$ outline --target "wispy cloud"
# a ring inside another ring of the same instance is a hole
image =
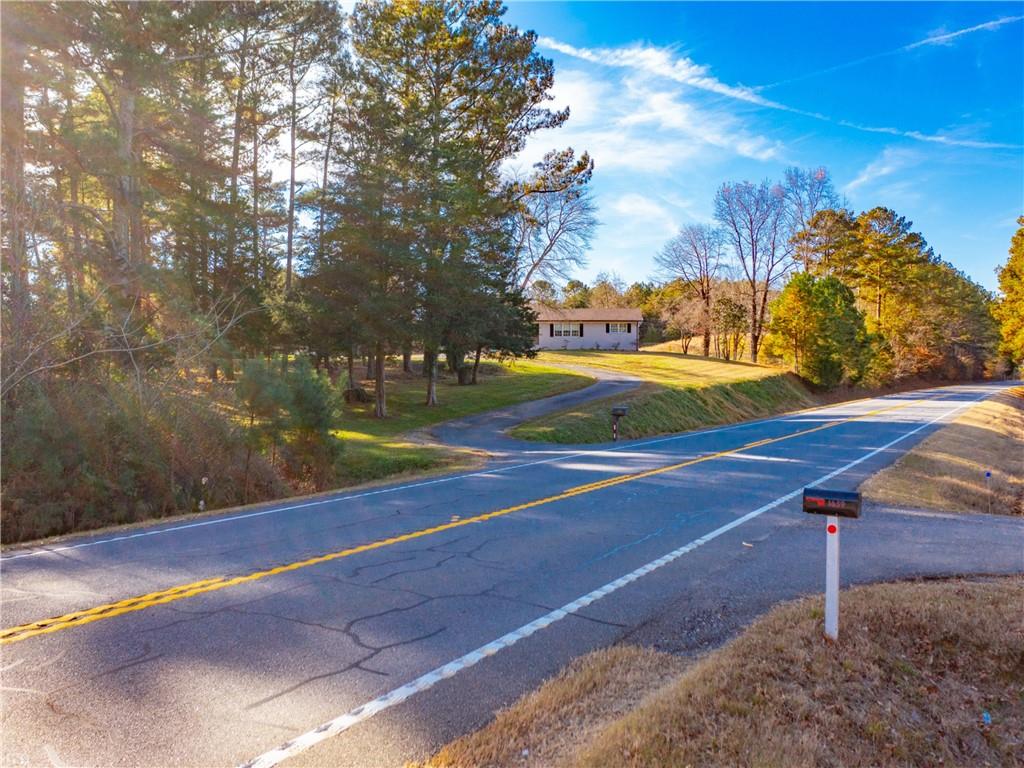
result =
[[[918,41],[893,49],[872,54],[774,83],[750,89],[759,92],[782,85],[799,82],[881,59],[894,56],[917,49],[932,46],[952,45],[954,41],[961,37],[982,31],[994,31],[1006,25],[1024,20],[1024,16],[1007,16],[980,24],[950,32],[937,33]]]
[[[686,96],[682,88],[642,71],[630,71],[623,76],[610,78],[587,67],[586,71],[577,69],[560,69],[552,92],[554,108],[570,107],[571,118],[558,134],[558,142],[589,151],[602,171],[619,170],[665,176],[675,173],[680,167],[716,161],[734,156],[760,160],[774,159],[782,153],[782,143],[748,130],[741,119],[722,106],[710,107]],[[551,137],[542,135],[529,143],[516,162],[523,164],[535,163],[550,146]]]
[[[782,109],[788,108],[759,96],[754,90],[741,86],[730,86],[711,76],[707,67],[697,64],[687,57],[676,55],[672,49],[637,44],[615,48],[581,48],[547,37],[541,37],[538,42],[543,47],[575,58],[602,65],[639,70],[703,90],[761,106]]]
[[[614,200],[610,207],[612,211],[631,220],[633,224],[643,225],[652,236],[656,234],[662,237],[668,237],[675,233],[677,226],[675,218],[665,207],[655,200],[638,193],[626,193]]]
[[[871,185],[911,166],[917,164],[920,160],[919,156],[915,153],[887,146],[880,155],[865,166],[857,176],[843,187],[843,191],[848,194],[862,187]]]
[[[917,141],[940,144],[947,146],[980,149],[1022,149],[1021,145],[984,141],[942,134],[927,134],[912,130],[908,131],[890,127],[884,127],[868,126],[844,120],[836,120],[835,123],[841,126],[865,132],[884,134],[913,139]]]
[[[652,126],[668,132],[685,136],[697,142],[726,150],[739,156],[759,160],[769,160],[778,156],[782,148],[780,143],[746,131],[735,118],[721,110],[711,113],[686,100],[681,91],[657,88],[642,80],[628,78],[623,82],[634,106],[628,113],[616,121],[620,127],[639,126]]]
[[[940,33],[897,49],[894,53],[902,52],[929,45],[945,45],[962,36],[981,31],[992,31],[1005,25],[1024,20],[1024,16],[1004,17],[966,28],[947,33]]]
[[[798,109],[760,96],[754,89],[726,84],[713,76],[708,67],[698,64],[688,57],[678,55],[674,49],[647,45],[633,44],[616,48],[581,48],[547,37],[541,37],[538,42],[542,47],[581,60],[608,67],[623,68],[679,83],[734,100],[764,108],[782,111],[864,132],[888,134],[918,141],[975,149],[1020,149],[1022,145],[988,141],[945,134],[927,134],[920,131],[881,126],[871,126],[832,117],[816,112]],[[952,33],[934,36],[928,40],[936,41],[947,39],[950,35],[967,34],[967,29]],[[919,41],[915,46],[924,45],[927,41]]]

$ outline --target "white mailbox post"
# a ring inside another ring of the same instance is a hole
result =
[[[805,488],[803,495],[803,508],[806,513],[826,515],[826,568],[825,609],[825,635],[834,641],[838,639],[839,613],[839,517],[859,518],[861,509],[861,495],[855,492],[834,491],[817,488]]]

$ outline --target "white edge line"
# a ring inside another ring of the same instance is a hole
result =
[[[805,487],[813,487],[830,480],[928,427],[988,397],[990,392],[948,411],[843,466],[744,515],[544,615],[385,694],[319,726],[243,764],[240,768],[271,768],[331,737],[339,734],[391,707],[478,663],[485,658],[524,639],[673,561],[752,519],[800,495]]]
[[[260,517],[272,514],[373,496],[476,477],[506,472],[543,464],[571,459],[583,456],[599,456],[604,453],[618,451],[740,429],[746,427],[787,421],[802,416],[815,414],[840,408],[850,403],[837,403],[809,411],[803,411],[782,416],[703,430],[694,431],[653,439],[647,441],[567,454],[516,465],[483,470],[476,472],[450,476],[414,483],[388,487],[360,493],[322,499],[305,503],[272,508],[250,513],[214,518],[188,524],[138,532],[130,534],[64,546],[32,550],[0,557],[0,563],[124,541]],[[865,402],[888,399],[897,395],[913,394],[901,392],[874,398],[868,398]],[[928,392],[944,388],[929,388],[921,392]]]
[[[810,411],[761,420],[690,432],[629,444],[556,456],[531,462],[441,478],[379,489],[343,496],[332,497],[299,504],[275,507],[245,514],[213,518],[191,523],[62,546],[26,551],[0,557],[0,563],[26,558],[54,554],[66,551],[97,546],[238,521],[327,504],[336,503],[471,478],[506,472],[548,463],[567,460],[583,456],[598,456],[602,454],[694,437],[730,431],[756,425],[782,422],[801,416],[836,409],[850,403],[838,403]],[[888,395],[868,400],[882,400],[892,397]],[[894,393],[902,395],[910,393]]]

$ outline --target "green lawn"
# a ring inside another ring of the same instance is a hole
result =
[[[644,384],[627,395],[595,401],[521,425],[510,433],[520,439],[566,443],[602,442],[610,439],[610,406],[621,403],[629,405],[629,412],[620,424],[621,437],[628,439],[688,430],[761,417],[814,404],[813,398],[795,377],[770,367],[664,352],[557,351],[540,353],[536,361],[581,366],[626,372],[644,379]]]
[[[386,384],[389,417],[377,420],[373,415],[373,403],[346,406],[337,433],[342,438],[388,437],[429,426],[460,417],[578,389],[593,382],[592,377],[546,366],[539,360],[500,364],[491,362],[481,363],[478,385],[458,386],[453,375],[443,372],[437,387],[438,406],[425,407],[426,381],[420,374],[403,374],[389,370],[390,377]],[[363,383],[372,393],[372,383],[367,381]]]
[[[341,480],[346,485],[375,480],[399,474],[432,470],[453,469],[468,459],[463,453],[417,441],[410,433],[449,420],[522,402],[543,398],[587,386],[594,380],[584,375],[548,367],[534,361],[518,361],[510,364],[482,363],[478,384],[474,386],[459,386],[453,376],[443,373],[437,388],[438,407],[428,408],[424,405],[426,382],[420,375],[403,374],[394,370],[388,370],[387,393],[388,419],[374,418],[372,403],[345,406],[335,434],[344,440],[345,450]],[[372,382],[364,383],[372,392]]]
[[[779,375],[779,369],[742,362],[727,362],[713,358],[664,352],[580,351],[545,351],[538,354],[537,362],[572,365],[629,373],[649,381],[670,386],[699,386],[770,377]]]

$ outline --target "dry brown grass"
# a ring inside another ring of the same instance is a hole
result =
[[[719,766],[1022,765],[1024,756],[1024,578],[991,581],[879,585],[851,590],[843,595],[841,639],[837,646],[826,642],[821,635],[821,598],[809,598],[775,609],[729,645],[698,663],[676,684],[604,731],[577,760],[579,766]],[[991,727],[982,722],[985,711],[991,715]]]
[[[446,747],[427,766],[571,765],[580,768],[639,766],[1020,766],[1024,761],[1024,578],[890,584],[858,588],[843,592],[841,638],[836,646],[822,639],[820,596],[782,605],[758,621],[737,639],[693,664],[670,685],[663,681],[683,663],[665,654],[620,647],[600,651],[575,661],[566,671],[501,714],[489,726]],[[624,689],[635,702],[645,688],[650,693],[637,707],[608,724],[609,701]],[[593,711],[601,717],[596,725],[588,719]]]
[[[520,768],[541,768],[559,763],[593,738],[599,730],[630,710],[652,691],[673,680],[688,664],[683,658],[633,646],[614,646],[576,659],[559,674],[509,708],[498,713],[494,721],[479,731],[452,742],[419,768],[448,768],[474,766],[516,766]]]
[[[860,489],[872,500],[895,505],[936,508],[950,511],[1024,514],[1024,388],[1016,388],[974,406],[954,422],[930,436],[892,466],[869,479]],[[985,471],[993,473],[986,486]]]

